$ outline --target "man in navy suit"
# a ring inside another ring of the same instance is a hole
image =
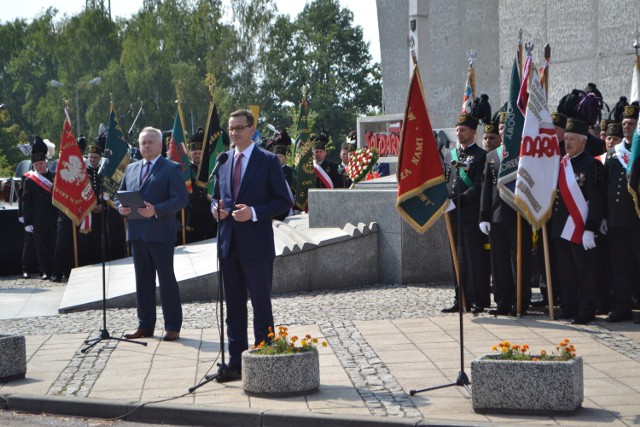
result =
[[[230,159],[219,168],[219,184],[213,197],[212,211],[215,219],[219,221],[219,242],[221,266],[225,298],[228,310],[227,320],[227,333],[229,341],[229,370],[234,379],[239,378],[241,363],[241,353],[248,348],[247,293],[250,297],[254,312],[254,346],[268,339],[268,328],[273,326],[271,299],[272,276],[275,251],[272,219],[290,208],[290,203],[285,179],[277,156],[256,146],[251,139],[255,129],[254,118],[249,110],[240,110],[231,114],[228,124],[229,135],[235,148],[227,152]],[[221,211],[218,219],[217,203]]]
[[[139,191],[145,206],[136,209],[143,219],[132,219],[127,222],[127,239],[131,244],[136,280],[137,308],[139,326],[133,333],[125,334],[125,338],[134,339],[153,336],[156,320],[155,280],[158,275],[165,330],[163,341],[173,341],[178,340],[182,322],[182,311],[179,290],[173,268],[174,245],[176,238],[176,213],[187,205],[188,195],[181,171],[180,165],[161,156],[162,148],[162,134],[160,130],[150,127],[142,129],[139,138],[139,145],[143,159],[127,166],[120,187],[120,191]],[[116,197],[116,206],[120,214],[126,217],[132,213],[132,207],[122,205]]]

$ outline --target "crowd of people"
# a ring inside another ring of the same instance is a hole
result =
[[[585,90],[574,90],[561,99],[557,112],[550,114],[556,131],[564,172],[560,174],[550,220],[547,224],[549,235],[550,266],[544,264],[542,232],[533,230],[523,219],[521,243],[522,315],[531,305],[531,286],[540,286],[544,300],[535,304],[548,305],[546,286],[548,271],[553,285],[554,303],[560,307],[555,317],[569,320],[575,324],[588,324],[598,315],[606,315],[607,323],[632,320],[632,308],[640,305],[640,283],[636,272],[640,270],[640,219],[629,191],[626,170],[629,159],[633,134],[638,125],[639,102],[628,103],[623,96],[607,118],[600,120],[604,105],[601,94],[594,84],[589,84]],[[501,198],[497,186],[503,147],[501,143],[507,115],[506,104],[492,117],[482,117],[482,107],[458,116],[455,127],[457,139],[457,146],[443,151],[443,166],[450,197],[456,206],[450,215],[454,237],[461,247],[460,278],[467,310],[477,314],[491,307],[491,289],[496,306],[488,312],[493,315],[517,315],[516,291],[517,211]],[[584,228],[576,232],[573,222],[577,205],[584,206],[583,218]],[[456,285],[455,300],[444,312],[458,312],[462,300]],[[481,124],[483,130],[482,149],[475,141],[477,129]],[[574,230],[579,236],[569,235],[568,229]]]

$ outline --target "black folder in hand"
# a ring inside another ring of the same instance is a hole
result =
[[[119,201],[121,206],[128,207],[132,209],[131,213],[125,217],[129,220],[149,219],[142,216],[137,212],[138,208],[144,208],[145,206],[143,199],[138,191],[117,191],[117,197]]]

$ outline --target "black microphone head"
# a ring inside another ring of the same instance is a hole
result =
[[[217,161],[219,164],[223,164],[227,161],[229,156],[227,152],[221,152],[217,157]]]

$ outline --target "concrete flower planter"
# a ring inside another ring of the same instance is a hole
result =
[[[16,379],[20,379],[25,377],[27,368],[26,357],[26,344],[25,337],[20,335],[0,335],[0,382],[7,382]]]
[[[580,407],[584,398],[583,371],[583,360],[579,356],[569,361],[523,361],[501,360],[498,355],[488,355],[471,362],[472,401],[473,409],[477,412],[542,413],[555,412],[568,412],[573,411]]]
[[[308,394],[317,391],[320,385],[319,362],[318,352],[315,350],[299,353],[272,355],[263,355],[255,354],[255,350],[248,350],[242,353],[242,382],[244,391],[249,395],[276,396],[290,396]]]

